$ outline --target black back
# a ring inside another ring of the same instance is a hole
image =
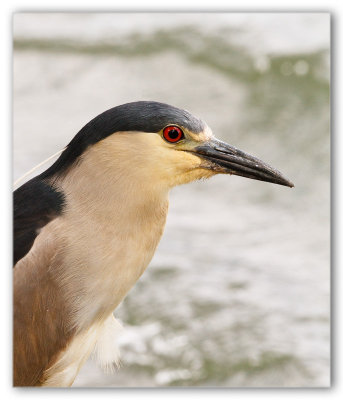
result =
[[[60,215],[63,209],[64,202],[64,198],[63,194],[59,192],[48,184],[36,178],[34,178],[23,185],[14,192],[14,196],[13,219],[14,217],[13,230],[14,241],[13,250],[13,266],[30,251],[31,247],[41,228],[53,219]]]

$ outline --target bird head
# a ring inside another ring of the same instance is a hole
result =
[[[69,144],[64,152],[53,166],[50,175],[55,170],[67,170],[69,166],[79,159],[86,160],[88,156],[92,159],[93,166],[98,162],[110,173],[119,174],[125,171],[128,182],[135,177],[145,182],[149,181],[167,188],[219,174],[231,174],[286,186],[293,187],[293,184],[278,171],[259,159],[215,138],[211,130],[205,122],[186,111],[163,103],[148,101],[139,101],[118,106],[104,112],[85,125]]]

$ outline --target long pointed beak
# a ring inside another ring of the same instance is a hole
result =
[[[259,159],[236,148],[224,142],[212,138],[211,140],[196,147],[191,151],[200,157],[208,161],[204,167],[218,172],[232,174],[252,179],[264,181],[286,186],[290,187],[294,187],[293,183],[287,179],[277,170]]]

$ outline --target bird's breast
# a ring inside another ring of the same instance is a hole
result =
[[[146,269],[155,251],[163,232],[167,214],[168,204],[167,200],[158,204],[144,205],[119,210],[114,208],[114,213],[88,212],[78,212],[74,210],[67,212],[64,217],[64,231],[66,247],[63,251],[65,255],[65,260],[62,280],[65,284],[66,296],[72,299],[72,303],[75,309],[74,313],[75,317],[74,325],[79,328],[85,328],[100,319],[106,318],[117,306]]]

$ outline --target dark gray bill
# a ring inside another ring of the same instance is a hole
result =
[[[206,143],[200,145],[194,148],[193,152],[202,158],[211,162],[205,167],[219,172],[233,174],[247,178],[269,182],[290,187],[294,187],[293,183],[287,179],[277,170],[273,168],[259,159],[240,150],[230,145],[216,139],[212,139]]]

